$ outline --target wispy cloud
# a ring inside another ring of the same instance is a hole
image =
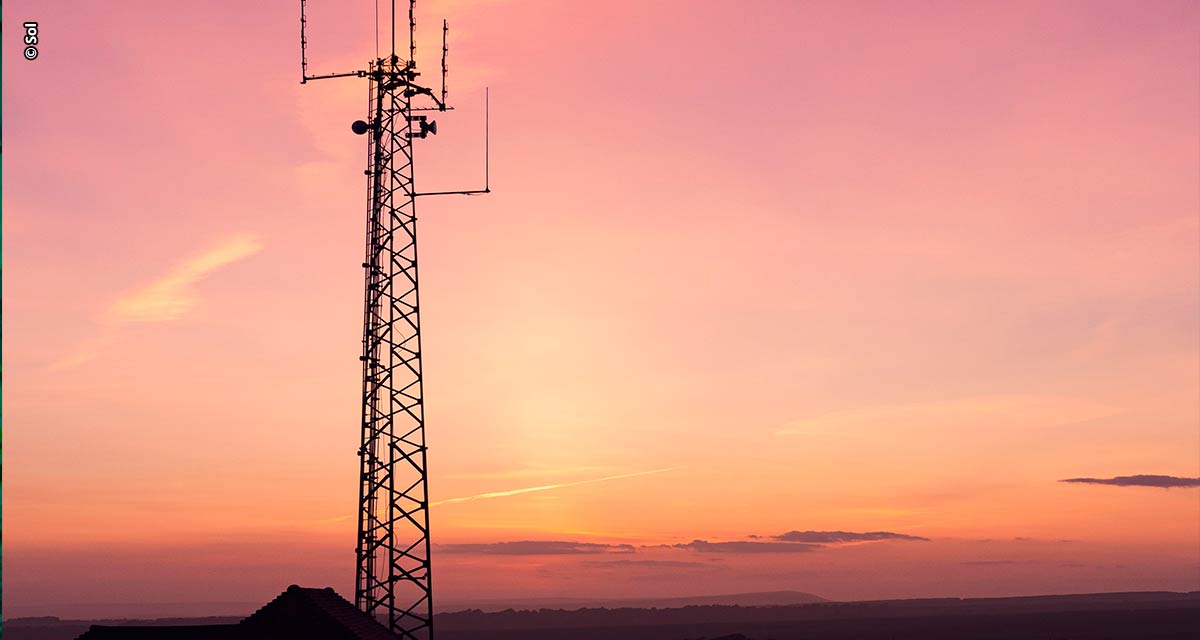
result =
[[[809,552],[821,549],[825,545],[787,542],[734,541],[716,542],[711,542],[704,540],[693,540],[693,542],[669,545],[671,548],[684,549],[704,553],[796,553]]]
[[[885,531],[869,532],[823,531],[791,531],[777,536],[773,536],[774,540],[789,542],[822,543],[859,542],[889,540],[928,541],[928,539],[922,537]]]
[[[92,360],[117,339],[119,329],[127,325],[175,320],[195,306],[196,300],[193,285],[220,268],[258,253],[263,248],[255,235],[242,233],[229,238],[193,257],[151,282],[118,298],[102,314],[98,333],[86,339],[71,353],[60,358],[48,367],[52,370],[70,369]]]
[[[107,336],[102,336],[91,340],[71,353],[53,362],[48,366],[49,370],[54,371],[73,368],[93,360],[99,353],[108,341]]]
[[[718,569],[722,566],[720,563],[708,562],[681,561],[667,560],[643,560],[621,559],[619,560],[588,561],[581,563],[585,566],[602,569],[611,568],[635,568],[680,569]]]
[[[192,289],[194,284],[223,267],[258,253],[263,247],[253,234],[238,234],[188,260],[152,282],[118,299],[108,310],[107,319],[116,324],[175,320],[195,306],[196,297]]]
[[[666,468],[622,474],[571,482],[536,486],[510,490],[482,493],[469,496],[452,498],[434,502],[430,506],[437,506],[486,499],[500,498],[536,492],[544,491],[622,479],[657,474],[680,469],[681,467]]]
[[[1060,480],[1060,482],[1069,483],[1094,484],[1117,486],[1130,486],[1164,488],[1189,487],[1200,487],[1200,478],[1177,477],[1164,475],[1143,475],[1121,476],[1110,478],[1072,478]]]
[[[683,550],[707,554],[731,554],[804,553],[816,551],[842,543],[872,542],[886,540],[923,541],[927,538],[890,532],[792,531],[767,539],[761,536],[750,536],[751,540],[716,541],[696,539],[686,543],[634,545],[626,543],[617,544],[545,540],[529,540],[506,542],[449,544],[437,545],[439,550],[446,553],[490,555],[566,555],[618,553],[633,554],[638,548],[651,552],[658,550]],[[591,562],[589,566],[635,566],[666,568],[695,568],[708,565],[696,562],[650,558],[652,559],[627,559]]]
[[[512,541],[509,542],[449,544],[438,545],[438,550],[444,553],[459,554],[503,555],[578,555],[583,554],[634,553],[636,548],[629,544],[615,544],[587,543],[564,541]]]
[[[866,543],[882,541],[929,541],[922,537],[885,531],[867,532],[827,531],[790,531],[782,534],[771,536],[749,535],[747,540],[741,540],[714,542],[698,539],[685,543],[654,545],[647,545],[642,548],[681,549],[704,553],[737,553],[746,554],[769,553],[801,553],[810,552],[841,544]]]

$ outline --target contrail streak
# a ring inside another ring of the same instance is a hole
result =
[[[430,505],[435,506],[485,499],[499,498],[528,493],[537,492],[614,480],[661,473],[676,470],[683,467],[667,468],[629,473],[579,481],[565,483],[546,485],[503,491],[483,493],[470,496],[452,498],[435,502]]]

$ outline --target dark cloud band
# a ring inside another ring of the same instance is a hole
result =
[[[786,542],[814,543],[818,544],[829,543],[893,540],[920,541],[928,541],[928,538],[884,531],[870,532],[822,531],[791,531],[780,535],[773,536],[774,540]]]
[[[1200,487],[1200,478],[1190,478],[1161,475],[1135,475],[1131,476],[1121,476],[1110,478],[1073,478],[1061,480],[1059,482],[1070,483],[1095,484],[1117,486],[1132,486],[1165,488],[1188,487]]]
[[[694,540],[690,543],[669,545],[673,548],[690,550],[702,553],[790,553],[809,552],[819,549],[822,545],[789,542],[728,541],[724,542],[710,542],[703,540]]]
[[[677,549],[710,554],[804,553],[819,550],[831,544],[854,542],[894,541],[926,541],[922,537],[885,531],[867,532],[825,531],[791,531],[767,538],[752,535],[750,540],[743,540],[712,542],[700,539],[685,543],[643,546],[642,549]],[[609,544],[561,541],[529,541],[453,544],[438,545],[439,552],[453,554],[500,555],[574,555],[597,554],[631,554],[637,551],[632,544]],[[619,562],[636,563],[642,566],[681,567],[688,563],[652,560],[625,560]]]

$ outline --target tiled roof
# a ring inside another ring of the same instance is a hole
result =
[[[297,627],[302,625],[315,631],[319,628],[320,632],[316,634],[323,638],[345,640],[396,640],[396,636],[383,625],[340,596],[331,588],[303,588],[293,584],[285,592],[244,620],[239,625],[251,630],[261,627]]]

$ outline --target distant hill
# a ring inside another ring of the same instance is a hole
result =
[[[569,599],[523,603],[567,605],[530,610],[527,605],[490,613],[477,609],[436,615],[439,640],[611,640],[683,640],[696,638],[757,640],[935,640],[1038,638],[1069,638],[1073,640],[1193,640],[1200,625],[1200,592],[1143,592],[984,598],[947,598],[850,602],[829,602],[809,594],[787,591],[679,598],[626,600],[586,601],[593,606],[580,609]],[[3,626],[7,640],[73,640],[91,624],[160,625],[231,623],[237,618],[202,618],[142,620],[62,620],[52,617],[4,619]],[[785,604],[798,598],[812,598],[816,602]],[[639,607],[625,606],[630,602],[642,603]]]
[[[221,616],[193,618],[121,619],[94,619],[90,620],[62,619],[51,616],[9,618],[3,621],[4,636],[11,640],[73,640],[88,630],[91,625],[154,626],[233,624],[241,620],[241,617],[233,617]]]
[[[551,609],[568,610],[586,608],[639,608],[643,609],[719,605],[750,607],[761,606],[780,606],[821,603],[830,601],[814,594],[796,591],[772,591],[746,593],[662,598],[551,598],[452,600],[437,606],[438,612],[451,612],[471,609],[487,612],[497,612],[507,610],[530,610]]]
[[[775,631],[761,634],[778,638],[789,637],[783,630],[797,623],[828,623],[846,621],[953,618],[963,620],[1014,616],[1032,621],[1042,614],[1070,613],[1084,615],[1105,612],[1127,612],[1163,610],[1179,611],[1181,616],[1200,622],[1200,592],[1134,592],[994,598],[950,598],[845,602],[822,602],[793,605],[745,606],[725,604],[692,604],[670,608],[602,607],[575,609],[508,610],[491,613],[475,610],[439,614],[436,620],[444,636],[479,639],[520,637],[526,640],[560,637],[549,632],[555,630],[575,631],[581,639],[593,632],[604,638],[603,630],[621,629],[622,637],[632,638],[636,636],[667,639],[739,633],[752,629]],[[1027,637],[1017,633],[1008,637]]]

